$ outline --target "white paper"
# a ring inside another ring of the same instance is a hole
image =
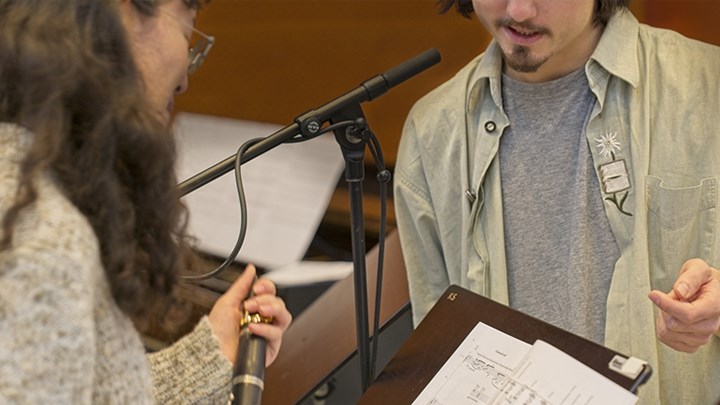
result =
[[[304,262],[293,263],[266,273],[265,277],[273,281],[276,285],[285,287],[330,281],[337,281],[348,277],[353,271],[353,262],[331,262],[309,261],[302,261]]]
[[[480,322],[466,338],[416,399],[412,405],[475,405],[479,404],[498,405],[520,404],[525,405],[565,405],[574,404],[595,405],[606,404],[631,405],[637,402],[636,396],[569,355],[541,340],[536,341],[532,346]]]
[[[521,362],[530,349],[531,345],[480,322],[475,327],[416,399],[412,405],[467,405],[488,404],[496,396],[506,379]]]
[[[247,234],[237,259],[243,262],[251,262],[270,270],[301,260],[307,250],[323,216],[344,167],[344,161],[339,147],[330,134],[306,142],[280,145],[242,165],[241,169],[247,204]],[[182,113],[176,117],[174,126],[179,150],[178,179],[185,180],[236,153],[239,147],[249,139],[269,136],[282,126],[194,114]],[[233,171],[183,197],[190,211],[189,231],[197,238],[201,249],[209,253],[224,257],[233,249],[240,227],[240,212]]]
[[[544,341],[537,340],[526,358],[507,382],[496,400],[491,404],[556,405],[574,404],[597,405],[612,404],[616,405],[631,404],[637,403],[637,397],[604,376],[565,353]]]

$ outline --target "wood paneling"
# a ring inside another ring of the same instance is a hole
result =
[[[465,19],[453,12],[438,16],[434,0],[215,0],[199,14],[198,29],[216,36],[217,42],[205,64],[190,80],[190,91],[178,99],[178,110],[286,125],[303,112],[319,106],[353,88],[365,80],[390,68],[429,48],[439,48],[443,58],[442,62],[390,91],[378,99],[363,105],[368,121],[380,140],[386,160],[390,165],[394,163],[403,122],[412,104],[423,95],[447,79],[485,48],[490,38],[477,21]],[[641,21],[677,30],[688,36],[720,45],[720,30],[715,20],[720,16],[720,0],[633,0],[630,8]]]
[[[374,101],[362,104],[371,127],[379,138],[387,163],[393,164],[404,119],[413,103],[423,95],[449,78],[487,45],[489,37],[477,22],[462,18],[454,13],[439,16],[433,0],[341,1],[260,1],[214,0],[200,15],[196,26],[200,29],[217,37],[217,42],[204,65],[191,79],[189,92],[178,99],[179,110],[286,125],[303,112],[315,108],[357,86],[362,82],[430,48],[438,48],[444,58],[441,63],[400,85]]]
[[[651,25],[675,30],[689,37],[720,46],[720,26],[718,22],[720,15],[720,1],[716,0],[635,0],[638,6],[643,8],[644,16],[643,21]]]

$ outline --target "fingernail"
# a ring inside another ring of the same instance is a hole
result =
[[[684,299],[686,299],[689,291],[689,289],[688,285],[684,283],[680,283],[677,287],[676,289],[680,296]]]

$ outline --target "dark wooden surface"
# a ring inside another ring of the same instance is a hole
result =
[[[432,309],[362,397],[358,403],[369,405],[390,404],[395,405],[410,404],[422,391],[479,321],[531,344],[540,339],[545,341],[569,354],[627,389],[631,389],[636,382],[613,371],[608,368],[609,361],[618,353],[597,344],[514,310],[457,286],[450,286],[438,303]],[[453,301],[447,299],[452,293],[455,297]]]
[[[309,306],[293,323],[284,336],[282,349],[278,358],[266,371],[263,403],[272,405],[295,404],[302,401],[309,396],[353,356],[357,349],[356,334],[353,280],[351,276],[335,284]],[[409,298],[404,264],[397,234],[392,232],[386,241],[380,322],[381,329],[409,309]],[[366,257],[369,311],[369,322],[373,321],[374,295],[377,266],[378,248],[374,247]]]

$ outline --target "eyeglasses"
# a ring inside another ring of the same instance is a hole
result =
[[[183,21],[178,17],[162,8],[157,8],[162,12],[175,20],[182,25],[190,29],[200,37],[192,43],[189,50],[188,76],[198,70],[210,51],[215,41],[215,37],[206,34],[197,29],[193,26]]]

